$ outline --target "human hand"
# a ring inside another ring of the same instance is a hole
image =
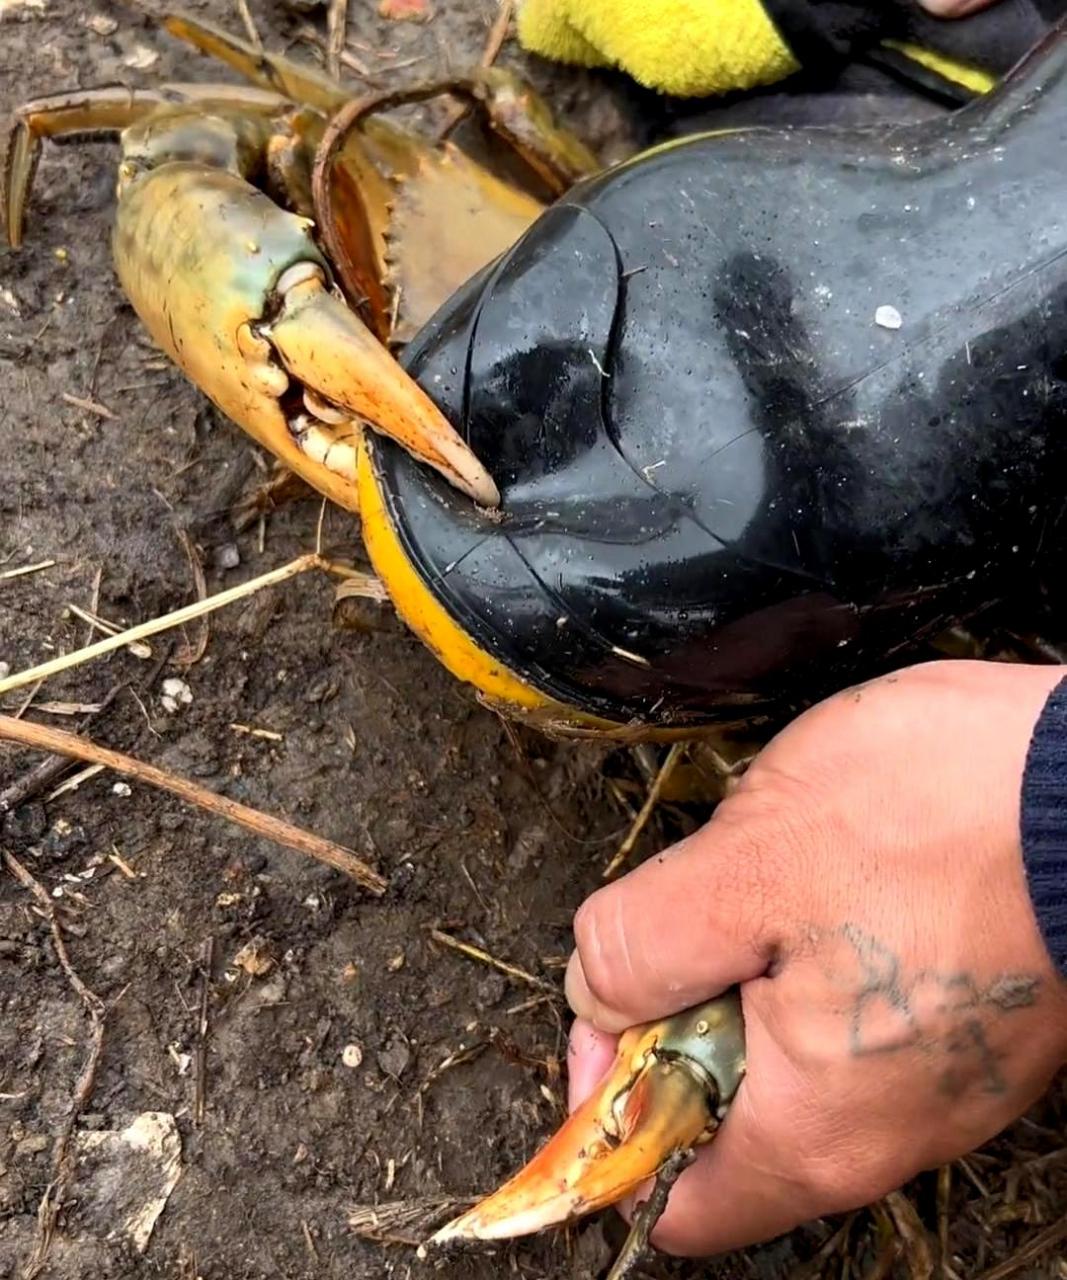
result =
[[[1026,887],[1019,836],[1020,787],[1031,731],[1063,669],[955,661],[917,666],[838,695],[803,715],[769,744],[703,830],[587,900],[575,919],[576,946],[567,974],[567,996],[579,1017],[571,1036],[571,1108],[590,1092],[613,1056],[614,1031],[700,1003],[734,983],[742,983],[749,1072],[716,1139],[677,1183],[653,1241],[670,1252],[706,1255],[772,1237],[808,1219],[870,1203],[920,1170],[946,1162],[982,1143],[1025,1110],[1067,1058],[1067,985],[1057,976],[1039,932]]]

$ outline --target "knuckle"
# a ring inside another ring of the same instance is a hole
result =
[[[609,887],[595,892],[579,907],[574,920],[575,943],[587,987],[596,1002],[609,1008],[618,1008],[622,1005],[624,980],[630,969],[625,954],[625,936],[621,931],[608,927],[607,920],[613,909],[613,889]]]

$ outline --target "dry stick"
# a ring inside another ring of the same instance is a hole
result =
[[[86,610],[74,603],[70,603],[66,606],[68,611],[89,625],[90,631],[89,641],[93,631],[97,631],[106,636],[113,636],[119,633],[122,628],[102,618],[92,610]],[[152,658],[152,651],[149,645],[139,642],[135,642],[128,647],[132,655],[142,660],[146,660]]]
[[[248,35],[249,40],[258,51],[262,51],[263,44],[246,0],[235,0],[237,10]]]
[[[500,52],[507,37],[514,8],[514,0],[502,0],[499,6],[499,12],[490,30],[489,36],[481,58],[480,65],[484,68],[489,68],[493,66]]]
[[[938,1169],[937,1184],[938,1248],[940,1273],[943,1278],[947,1276],[949,1264],[949,1216],[951,1200],[951,1185],[952,1171],[951,1164],[944,1164]]]
[[[193,540],[186,529],[180,527],[176,534],[189,562],[197,603],[207,600],[207,591],[206,580],[202,563]],[[206,652],[210,636],[210,626],[206,614],[201,620],[200,632],[194,644],[186,642],[174,658],[174,663],[180,667],[189,667],[199,662]]]
[[[36,900],[50,926],[56,955],[63,972],[86,1008],[90,1023],[90,1040],[84,1063],[73,1093],[70,1108],[54,1147],[52,1179],[39,1202],[37,1239],[33,1251],[22,1272],[22,1280],[34,1280],[44,1267],[51,1246],[56,1224],[75,1170],[75,1151],[71,1142],[75,1125],[92,1093],[97,1069],[103,1050],[106,1008],[100,997],[87,987],[71,963],[53,903],[47,891],[11,853],[3,849],[2,858],[9,871]]]
[[[50,787],[72,765],[69,756],[62,754],[53,754],[22,774],[0,792],[0,816],[18,807]],[[83,733],[91,723],[106,711],[124,686],[116,683],[109,691],[94,712],[87,714],[78,725],[77,732]]]
[[[348,0],[330,0],[327,18],[326,70],[328,75],[337,81],[340,75],[341,56],[344,50],[346,40]]]
[[[116,419],[116,414],[106,406],[92,399],[79,397],[70,393],[62,393],[61,397],[64,402],[103,419],[112,420]]]
[[[197,1031],[195,1091],[194,1104],[194,1123],[199,1127],[203,1125],[206,1103],[207,1044],[209,1029],[209,1006],[211,977],[214,957],[215,936],[208,936],[203,946],[201,960],[201,995]]]
[[[443,1221],[470,1207],[474,1202],[472,1198],[446,1195],[427,1195],[407,1200],[353,1205],[349,1210],[348,1224],[356,1236],[380,1243],[418,1246],[424,1243],[427,1234]]]
[[[184,624],[268,587],[281,583],[310,569],[325,567],[322,560],[316,553],[309,553],[267,573],[170,613],[135,626],[68,654],[0,679],[0,695],[10,691],[49,677],[126,646],[132,642]]]
[[[42,571],[52,567],[56,564],[56,560],[46,560],[37,563],[21,566],[0,572],[0,582],[12,580],[24,576]]]
[[[480,947],[462,941],[449,934],[437,929],[432,929],[430,935],[432,939],[475,960],[497,969],[509,976],[555,996],[560,994],[557,988],[550,983],[516,966],[495,957]]]
[[[818,1280],[823,1276],[824,1264],[836,1253],[842,1250],[847,1243],[847,1238],[857,1215],[853,1213],[826,1239],[813,1256],[798,1270],[793,1273],[792,1280]],[[863,1280],[870,1280],[867,1276]]]
[[[670,1191],[680,1175],[695,1160],[695,1153],[690,1147],[674,1152],[668,1157],[656,1176],[654,1186],[647,1200],[637,1206],[630,1231],[625,1242],[608,1275],[607,1280],[626,1280],[635,1273],[649,1247],[649,1238],[656,1224],[665,1211]]]
[[[484,69],[492,68],[508,35],[514,8],[514,0],[501,0],[497,16],[492,25],[479,65]],[[436,142],[444,142],[470,113],[472,109],[470,103],[462,103],[456,102],[448,111],[444,122],[438,130]]]
[[[672,745],[662,765],[647,794],[643,805],[621,845],[616,853],[602,873],[602,879],[611,879],[630,856],[638,838],[646,825],[658,801],[663,788],[679,762],[685,749],[685,744],[680,742]]]
[[[885,1196],[883,1202],[891,1217],[901,1243],[912,1280],[930,1280],[934,1270],[934,1261],[929,1239],[915,1206],[901,1191],[894,1191]]]
[[[975,1280],[1006,1280],[1033,1262],[1040,1256],[1067,1238],[1067,1214],[1035,1234],[1011,1257],[987,1270],[983,1271]]]
[[[38,749],[61,754],[92,764],[100,764],[122,775],[158,788],[235,823],[260,836],[295,850],[348,875],[369,891],[380,896],[387,889],[387,880],[350,850],[282,820],[210,791],[189,780],[124,754],[102,747],[88,739],[36,723],[0,714],[0,738]]]

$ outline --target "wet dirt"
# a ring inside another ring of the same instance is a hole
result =
[[[91,725],[92,736],[355,849],[389,878],[389,892],[376,900],[338,874],[173,800],[103,772],[54,797],[47,791],[2,817],[2,840],[60,905],[71,962],[107,1007],[102,1057],[78,1129],[119,1130],[144,1111],[176,1117],[183,1170],[142,1256],[123,1238],[113,1201],[75,1183],[46,1264],[53,1276],[363,1277],[602,1277],[623,1235],[610,1215],[569,1233],[422,1262],[410,1246],[361,1240],[345,1224],[350,1205],[488,1190],[516,1168],[562,1115],[566,1013],[561,999],[447,949],[430,937],[435,927],[474,943],[559,989],[574,909],[595,886],[629,819],[610,785],[638,780],[630,753],[552,742],[483,710],[384,609],[333,608],[333,582],[309,573],[213,616],[202,659],[176,667],[201,627],[153,638],[149,658],[123,652],[51,680],[34,694],[38,718],[68,729],[117,689]],[[263,460],[152,347],[115,284],[109,253],[115,147],[48,147],[35,185],[25,251],[0,251],[0,660],[13,671],[85,644],[90,632],[74,605],[121,625],[158,616],[195,598],[182,529],[195,541],[213,593],[313,549],[318,533],[328,554],[360,563],[357,522],[305,500],[237,532],[230,505],[264,478]],[[30,895],[0,873],[0,1278],[18,1274],[38,1238],[37,1212],[88,1044],[89,1023]],[[0,0],[0,108],[56,88],[223,77],[124,4]],[[426,24],[385,21],[371,4],[350,5],[348,49],[381,85],[439,75],[478,57],[494,14],[487,0],[439,6]],[[643,133],[634,98],[616,79],[526,64],[558,109],[607,159],[628,152]],[[825,1225],[718,1263],[649,1267],[678,1276],[788,1276],[829,1232]],[[271,0],[250,5],[264,41],[313,56],[300,31],[325,32],[323,8]],[[1051,1095],[1016,1139],[1036,1157],[1062,1146],[1064,1097]],[[978,1229],[960,1234],[989,1265],[1026,1235],[1023,1219],[976,1244]],[[1012,1166],[1010,1137],[975,1166],[998,1187]],[[0,791],[38,759],[1,747]],[[215,0],[192,9],[240,31],[237,5]],[[642,842],[645,852],[678,832],[675,817],[661,813]],[[975,1189],[956,1181],[962,1222]],[[930,1227],[932,1195],[926,1184],[915,1193]],[[4,571],[42,561],[48,567],[15,579]],[[72,717],[41,704],[80,704]]]

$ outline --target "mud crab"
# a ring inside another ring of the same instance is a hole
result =
[[[42,97],[17,110],[6,148],[4,216],[11,246],[22,243],[25,207],[43,138],[95,132],[121,133],[113,255],[121,286],[155,341],[215,404],[285,465],[337,503],[354,511],[356,458],[362,423],[386,433],[487,508],[499,502],[497,486],[424,391],[397,365],[388,348],[409,338],[456,287],[516,240],[542,209],[542,201],[499,179],[451,143],[436,148],[376,117],[383,108],[451,91],[475,101],[549,192],[558,192],[597,165],[591,154],[553,125],[544,105],[506,73],[491,68],[442,85],[354,100],[324,74],[263,52],[191,16],[176,14],[163,20],[169,32],[226,62],[252,82],[251,86],[184,84],[151,89],[110,88]]]
[[[7,234],[16,244],[40,138],[95,126],[124,130],[115,244],[120,280],[155,339],[218,405],[295,472],[362,518],[366,548],[401,615],[452,671],[505,711],[568,731],[666,737],[774,721],[832,689],[906,659],[916,644],[998,600],[1062,592],[1067,395],[1067,172],[1047,160],[1067,147],[1067,27],[1062,25],[997,91],[953,116],[887,130],[727,130],[658,148],[600,176],[590,155],[544,121],[535,142],[519,122],[512,83],[484,75],[463,85],[560,199],[552,207],[499,181],[454,147],[431,152],[372,116],[398,95],[353,102],[331,81],[181,16],[168,29],[227,62],[258,86],[76,94],[32,102],[18,113],[7,167]],[[655,1170],[671,1150],[711,1136],[745,1069],[740,999],[730,992],[702,1007],[627,1033],[605,1084],[515,1180],[440,1233],[440,1239],[521,1234],[617,1200]],[[467,204],[478,221],[477,243],[440,211]],[[384,344],[413,337],[398,365]],[[391,174],[405,177],[404,199],[394,200]],[[202,236],[205,212],[219,238]]]

